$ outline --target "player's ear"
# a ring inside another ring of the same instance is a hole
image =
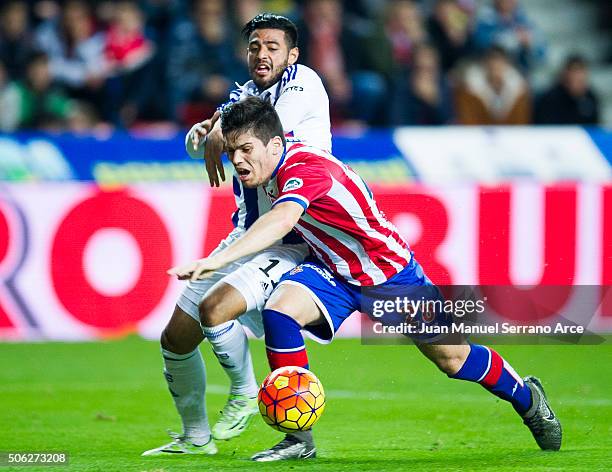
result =
[[[274,136],[271,141],[271,143],[273,146],[273,152],[276,154],[282,154],[284,147],[282,138],[279,136]]]
[[[297,62],[299,55],[299,48],[297,47],[293,47],[289,52],[288,60],[288,64],[291,65],[295,64]]]

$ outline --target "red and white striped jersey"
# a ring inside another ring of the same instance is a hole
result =
[[[371,192],[363,180],[349,167],[327,152],[301,143],[287,143],[287,148],[265,189],[274,206],[282,202],[293,201],[303,206],[305,211],[295,228],[308,244],[315,255],[335,273],[352,285],[368,286],[381,284],[398,273],[410,262],[411,254],[408,245],[395,227],[379,210]]]

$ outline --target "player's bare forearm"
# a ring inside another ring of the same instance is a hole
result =
[[[257,253],[269,247],[284,237],[291,231],[298,221],[304,210],[301,205],[290,201],[281,203],[273,208],[270,212],[264,214],[249,228],[245,234],[224,250],[218,253],[225,265],[243,257]]]
[[[221,158],[225,144],[221,129],[221,120],[216,119],[213,124],[208,135],[206,148],[204,156],[206,169],[209,179],[211,187],[218,187],[220,183],[219,178],[225,182],[225,174]],[[217,116],[218,111],[215,115]]]
[[[298,221],[304,210],[302,206],[297,203],[289,201],[280,203],[269,212],[263,215],[239,238],[229,246],[209,257],[192,262],[182,266],[178,266],[168,270],[168,274],[177,276],[181,280],[187,279],[196,280],[200,278],[205,278],[219,269],[243,257],[255,254],[271,246],[290,232]]]

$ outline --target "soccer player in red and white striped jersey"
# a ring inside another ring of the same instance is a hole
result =
[[[283,202],[295,202],[303,208],[304,212],[294,228],[304,239],[318,258],[326,264],[332,272],[351,284],[368,286],[380,284],[402,271],[410,262],[411,256],[408,246],[397,230],[378,209],[372,194],[363,180],[349,167],[325,151],[299,143],[287,143],[286,150],[265,189],[273,204],[273,208]]]
[[[229,156],[243,185],[248,188],[263,187],[273,203],[270,211],[258,218],[248,231],[229,246],[204,259],[168,271],[184,280],[204,278],[237,259],[260,251],[275,243],[293,229],[297,230],[309,245],[314,257],[284,274],[262,311],[268,360],[272,369],[288,366],[310,367],[301,330],[305,330],[321,342],[330,342],[343,321],[355,311],[367,311],[372,295],[406,293],[406,288],[417,287],[435,295],[436,290],[397,231],[378,209],[372,194],[356,173],[326,152],[301,144],[287,144],[279,118],[272,106],[258,98],[248,98],[224,109],[221,123]],[[429,344],[430,337],[413,337],[417,347],[449,377],[478,383],[495,395],[511,404],[529,428],[541,449],[558,450],[561,444],[561,426],[548,403],[540,382],[534,376],[521,379],[507,361],[492,349],[463,341],[453,345]],[[252,457],[256,462],[315,457],[316,452],[311,430],[289,434],[279,444]]]

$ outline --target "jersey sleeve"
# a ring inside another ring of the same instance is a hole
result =
[[[319,76],[311,69],[298,64],[288,67],[285,71],[281,80],[281,89],[276,102],[274,106],[282,122],[285,133],[293,131],[297,126],[312,110],[316,105],[328,99],[323,85]]]
[[[244,86],[240,86],[237,84],[239,88],[232,90],[229,95],[229,99],[225,102],[218,106],[217,109],[220,112],[222,112],[224,108],[233,103],[239,101],[248,96],[244,90]]]
[[[289,164],[279,170],[277,177],[277,185],[279,190],[279,194],[273,205],[274,206],[282,202],[291,201],[298,203],[306,210],[315,201],[326,195],[331,188],[332,184],[332,180],[330,175],[323,165],[317,163],[307,162],[298,162],[293,164]]]

